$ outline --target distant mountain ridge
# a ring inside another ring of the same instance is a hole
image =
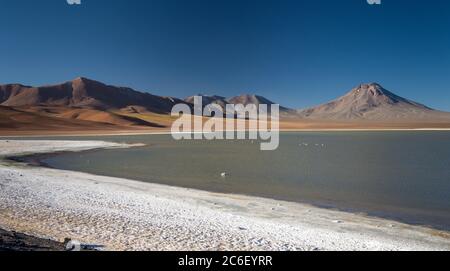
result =
[[[73,129],[82,130],[84,126],[91,130],[94,126],[103,130],[108,129],[149,128],[168,128],[174,120],[169,114],[175,104],[184,103],[193,108],[194,95],[183,100],[176,98],[159,96],[125,87],[112,86],[90,79],[80,77],[60,84],[37,87],[15,84],[0,85],[0,129],[41,129]],[[289,123],[289,128],[302,127],[311,127],[310,123],[322,123],[318,127],[327,127],[323,123],[333,126],[337,123],[345,123],[337,127],[347,127],[347,123],[355,123],[348,127],[356,127],[362,123],[380,123],[376,127],[409,127],[427,127],[429,123],[434,127],[450,127],[450,113],[435,110],[424,105],[399,96],[387,90],[377,83],[359,85],[343,96],[327,103],[306,109],[296,110],[280,106],[280,117]],[[252,94],[246,94],[229,98],[215,95],[200,95],[204,106],[211,104],[218,104],[223,108],[228,104],[253,104],[257,105],[266,104],[270,106],[275,103],[264,97]],[[398,126],[396,123],[407,124]]]
[[[251,94],[244,94],[228,98],[220,96],[215,95],[211,96],[207,95],[199,94],[196,96],[202,97],[203,106],[210,104],[217,104],[224,108],[228,104],[241,104],[245,106],[250,105],[248,104],[253,104],[259,107],[259,105],[268,105],[268,109],[270,112],[270,106],[275,104],[275,103],[266,98],[262,96]],[[194,96],[191,96],[184,99],[184,101],[190,103],[194,103]],[[281,106],[280,107],[280,111],[285,112],[290,111],[294,111],[294,110]]]

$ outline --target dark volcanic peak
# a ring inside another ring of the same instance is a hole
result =
[[[101,83],[101,82],[94,80],[84,77],[81,76],[76,78],[73,80],[68,82],[81,82],[90,83],[88,82],[97,83]]]
[[[256,95],[249,94],[245,94],[237,96],[231,98],[227,98],[220,96],[215,95],[213,96],[199,94],[198,96],[202,97],[203,106],[210,104],[217,104],[224,108],[225,108],[226,104],[242,104],[245,106],[252,104],[258,106],[261,104],[265,104],[269,106],[275,104],[275,103],[271,101],[264,97]],[[190,103],[194,103],[194,95],[185,99],[185,102]],[[286,112],[289,111],[293,111],[293,110],[280,106],[280,111]]]
[[[215,95],[209,96],[211,95],[198,94],[197,96],[202,97],[203,105],[215,103],[224,104],[230,103],[231,104],[242,104],[244,105],[253,104],[257,105],[262,104],[274,104],[273,102],[261,96],[256,95],[246,94],[229,98],[225,98],[225,97]],[[194,98],[196,96],[191,96],[186,98],[185,97],[185,101],[189,103],[193,103],[194,102]]]
[[[299,115],[306,118],[319,119],[344,120],[355,120],[359,119],[374,120],[422,120],[448,118],[449,114],[434,110],[422,104],[401,97],[387,90],[377,83],[372,83],[368,84],[362,84],[353,89],[345,95],[337,99],[322,105],[299,111]]]
[[[228,102],[234,104],[242,104],[244,105],[253,104],[257,105],[262,104],[266,104],[268,105],[275,104],[275,103],[269,100],[264,97],[256,95],[248,94],[242,94],[244,95],[237,96],[227,99]]]
[[[232,104],[244,104],[242,105],[254,104],[257,106],[262,105],[260,104],[268,105],[268,109],[270,113],[270,105],[276,104],[275,103],[268,99],[262,96],[249,94],[244,94],[239,96],[238,96],[227,99],[227,103],[228,102]],[[293,112],[295,111],[280,105],[280,111],[283,112]]]
[[[208,105],[209,104],[215,104],[224,105],[228,102],[226,102],[226,98],[221,96],[213,95],[212,96],[208,95],[200,94],[196,94],[198,95],[188,97],[184,99],[185,102],[193,104],[194,103],[194,99],[196,96],[202,98],[202,102],[204,106]]]

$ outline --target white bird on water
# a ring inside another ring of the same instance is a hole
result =
[[[223,172],[222,174],[221,172],[221,177],[224,178],[228,176],[229,175],[225,172]]]

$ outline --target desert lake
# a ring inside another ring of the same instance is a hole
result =
[[[298,202],[309,203],[322,207],[363,213],[397,220],[411,224],[426,225],[441,229],[450,230],[450,131],[404,131],[374,132],[299,132],[281,133],[280,146],[277,151],[261,151],[258,142],[252,141],[174,141],[170,135],[101,136],[97,137],[64,137],[63,140],[99,140],[132,143],[146,143],[146,146],[127,149],[113,149],[61,154],[43,157],[42,162],[52,167],[149,182],[219,192],[251,195]],[[226,172],[227,176],[221,176]]]

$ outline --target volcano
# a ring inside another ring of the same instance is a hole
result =
[[[361,84],[340,98],[318,106],[298,111],[299,115],[304,118],[313,119],[340,120],[362,120],[385,121],[426,121],[430,120],[437,121],[441,120],[446,121],[450,121],[450,113],[435,110],[422,104],[399,96],[387,90],[377,83],[371,83],[369,84]]]

